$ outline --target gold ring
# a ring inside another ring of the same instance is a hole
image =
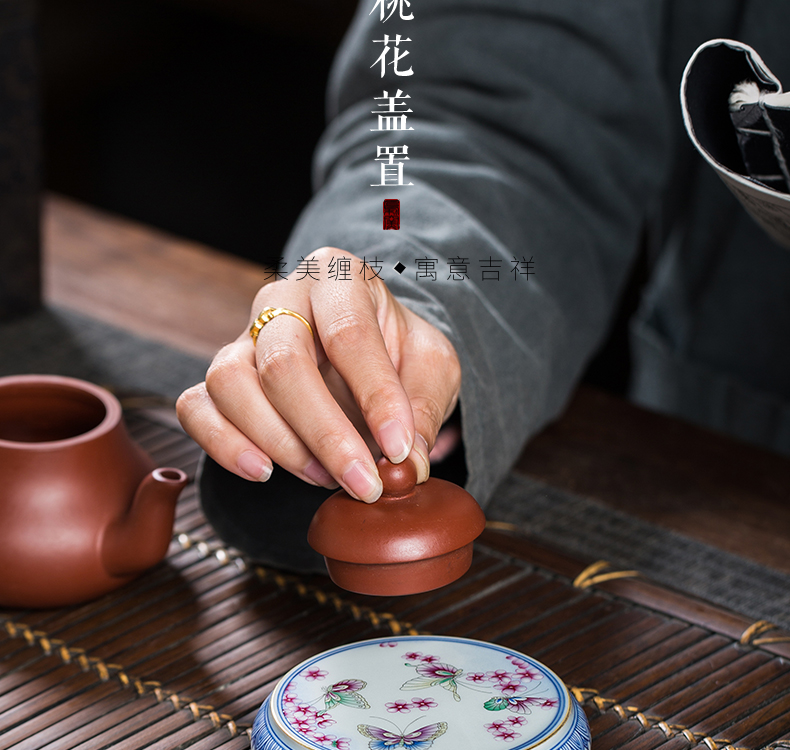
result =
[[[259,334],[265,325],[278,316],[284,314],[295,318],[302,322],[308,329],[311,335],[314,338],[313,330],[309,322],[302,316],[295,312],[285,308],[281,308],[265,307],[257,317],[251,327],[249,332],[255,346]]]

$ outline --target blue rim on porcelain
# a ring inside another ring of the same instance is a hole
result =
[[[481,641],[445,636],[400,636],[353,643],[323,652],[299,664],[281,679],[258,713],[252,732],[253,750],[396,750],[400,748],[416,750],[452,748],[526,750],[590,750],[591,742],[587,718],[560,679],[543,664],[514,650]]]

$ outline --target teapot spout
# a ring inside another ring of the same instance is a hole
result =
[[[108,525],[102,538],[100,550],[102,561],[107,574],[117,577],[134,576],[157,564],[166,554],[172,535],[176,501],[181,491],[188,482],[188,477],[183,471],[173,468],[158,468],[147,475],[140,484],[129,509],[125,514]]]

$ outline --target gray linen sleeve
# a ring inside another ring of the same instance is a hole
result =
[[[334,66],[329,93],[331,123],[317,151],[315,165],[316,194],[297,224],[286,249],[287,269],[313,250],[328,244],[382,263],[382,277],[402,302],[442,330],[455,345],[462,364],[461,410],[470,491],[484,506],[530,436],[557,415],[606,328],[648,211],[664,180],[668,146],[665,97],[659,74],[660,3],[636,0],[411,0],[412,20],[380,22],[372,0],[361,4]],[[410,97],[409,131],[376,131],[375,97],[400,89]],[[404,187],[373,187],[381,181],[376,146],[408,145]],[[380,75],[377,60],[383,33],[410,38],[400,69],[412,68],[413,76]],[[382,199],[401,199],[401,229],[382,230]],[[415,260],[436,258],[437,279],[417,278]],[[468,259],[468,278],[450,278],[449,259]],[[535,276],[514,273],[515,261],[533,259]],[[500,263],[498,281],[481,272],[492,260]],[[392,267],[400,260],[407,267],[401,276]]]

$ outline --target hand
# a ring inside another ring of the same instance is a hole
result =
[[[249,325],[264,307],[286,308],[302,315],[313,328],[315,339],[303,322],[288,315],[279,315],[264,326],[255,346],[247,330],[215,356],[204,382],[182,393],[176,408],[183,427],[209,455],[227,469],[247,479],[265,481],[271,474],[273,461],[311,484],[334,488],[337,482],[356,499],[374,503],[383,490],[374,460],[382,453],[397,464],[409,457],[417,468],[419,483],[429,478],[429,453],[441,425],[456,405],[460,387],[460,363],[451,342],[437,329],[399,303],[379,278],[362,278],[360,259],[341,250],[326,247],[312,254],[319,268],[313,278],[297,270],[285,279],[264,286],[255,297]],[[328,279],[329,262],[349,258],[352,270],[350,280]]]

